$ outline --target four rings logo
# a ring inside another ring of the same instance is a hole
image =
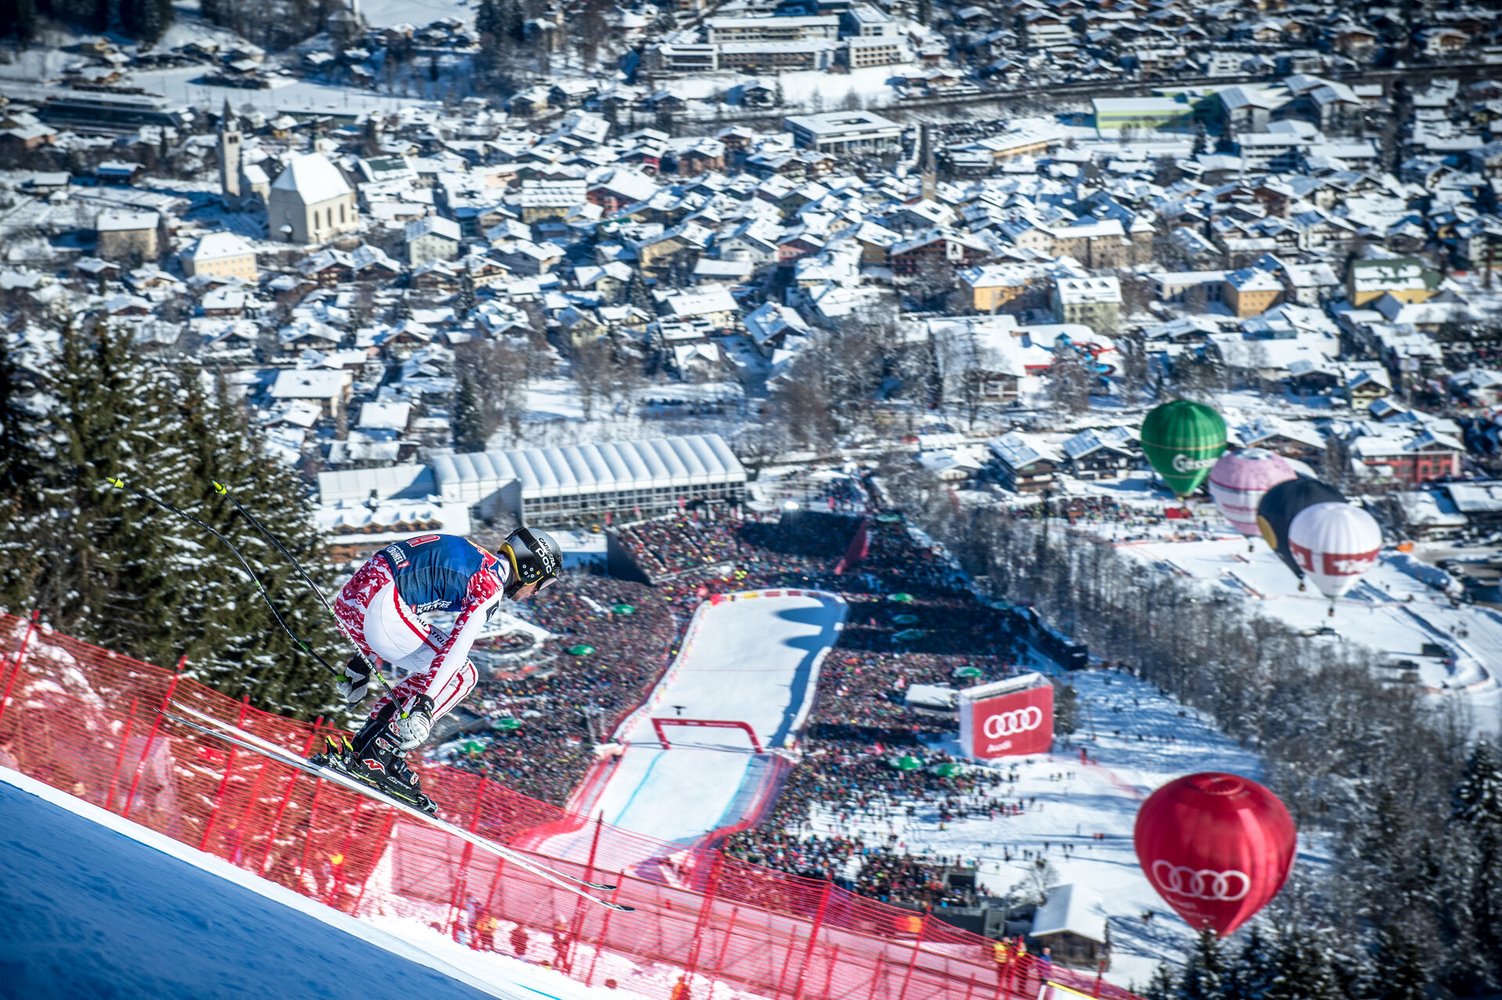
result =
[[[1153,862],[1151,871],[1153,880],[1163,892],[1177,896],[1202,900],[1227,902],[1242,900],[1250,890],[1250,877],[1237,869],[1223,872],[1175,865],[1161,859]]]
[[[991,715],[982,724],[982,731],[988,739],[997,739],[1011,735],[1016,735],[1037,729],[1044,723],[1043,711],[1038,706],[1029,706],[1021,709]]]

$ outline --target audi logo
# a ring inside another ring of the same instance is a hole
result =
[[[1006,736],[1016,735],[1038,729],[1043,723],[1043,712],[1038,706],[1029,706],[1022,709],[995,714],[988,717],[981,726],[985,735],[988,739],[999,739]]]
[[[1151,870],[1153,879],[1164,893],[1186,898],[1225,902],[1239,901],[1250,892],[1250,877],[1240,870],[1218,871],[1174,865],[1164,860],[1153,861]]]

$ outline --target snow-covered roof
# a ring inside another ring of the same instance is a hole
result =
[[[319,473],[317,478],[320,502],[325,505],[348,501],[364,502],[373,497],[384,500],[399,498],[427,498],[437,493],[433,472],[429,466],[418,464],[399,465]]]
[[[1442,487],[1449,495],[1457,510],[1465,514],[1502,512],[1502,481],[1484,481],[1482,482],[1460,482],[1447,484]]]
[[[434,235],[456,241],[461,240],[462,236],[459,224],[453,220],[434,215],[429,215],[406,223],[405,238],[409,243],[427,235]]]
[[[1077,884],[1059,885],[1050,890],[1043,905],[1035,912],[1031,932],[1034,937],[1063,933],[1067,933],[1102,943],[1107,940],[1107,918],[1098,896],[1088,888]]]
[[[576,446],[435,456],[432,465],[440,493],[446,500],[474,502],[486,498],[508,483],[519,482],[523,500],[562,496],[745,481],[747,473],[721,436],[711,434]]]
[[[278,372],[269,394],[275,399],[333,399],[339,397],[352,380],[350,373],[345,371],[285,369]]]
[[[233,232],[218,231],[203,235],[186,254],[187,259],[197,263],[219,260],[255,254],[254,247],[247,241]]]
[[[366,402],[361,407],[357,427],[366,430],[376,429],[401,431],[406,429],[410,419],[412,404],[408,402]]]
[[[321,153],[314,152],[293,156],[272,185],[272,190],[295,194],[306,205],[314,205],[349,193],[351,189],[337,167]]]
[[[1063,442],[1062,448],[1066,456],[1073,460],[1077,460],[1102,448],[1110,448],[1125,451],[1130,450],[1134,436],[1130,429],[1120,425],[1103,429],[1091,428],[1081,431]]]
[[[96,225],[96,232],[122,232],[154,229],[158,223],[158,212],[113,211],[103,211],[99,216]]]
[[[1035,436],[1016,431],[1012,431],[988,442],[988,447],[994,455],[1012,469],[1021,469],[1038,462],[1059,462],[1059,457],[1051,447]]]

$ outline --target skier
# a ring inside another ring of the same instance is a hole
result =
[[[326,752],[311,758],[313,763],[339,770],[431,813],[435,805],[420,790],[418,777],[408,768],[403,755],[425,742],[435,722],[459,703],[477,683],[478,672],[468,658],[470,649],[503,598],[519,602],[550,586],[561,574],[562,553],[547,533],[523,527],[512,532],[494,555],[461,535],[426,534],[388,545],[363,564],[337,595],[334,611],[346,634],[360,649],[347,663],[339,689],[352,707],[365,699],[372,671],[382,660],[405,677],[377,702],[369,718],[355,736],[328,736]],[[450,630],[439,629],[420,616],[433,610],[458,613]]]

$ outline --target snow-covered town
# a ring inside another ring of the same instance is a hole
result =
[[[23,995],[218,996],[226,968],[291,997],[328,993],[242,958],[135,965],[101,955],[152,948],[148,922],[86,961],[114,969],[91,978],[39,958],[91,891],[32,860],[27,830],[87,828],[140,893],[139,840],[256,896],[274,935],[354,935],[455,995],[764,1000],[1080,996],[1165,1000],[1449,1000],[1502,993],[1502,275],[1502,19],[1491,2],[1012,0],[973,6],[949,0],[253,0],[21,0],[0,15],[0,789],[26,820],[0,847],[0,885],[25,874],[20,933],[0,953]]]

